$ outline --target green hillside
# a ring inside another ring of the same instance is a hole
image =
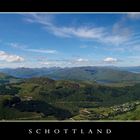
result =
[[[49,78],[41,77],[37,78],[32,78],[18,83],[4,84],[0,86],[0,119],[25,119],[30,120],[34,119],[47,120],[53,119],[54,120],[64,120],[73,119],[77,120],[77,119],[81,120],[85,119],[89,120],[112,119],[117,119],[115,116],[117,115],[123,115],[127,113],[135,110],[137,105],[139,105],[135,103],[140,101],[140,93],[139,95],[140,88],[140,84],[137,84],[129,86],[122,86],[118,87],[108,86],[96,83],[90,82],[62,80],[58,80],[56,81]],[[123,107],[121,106],[125,106],[124,111],[120,110],[116,114],[116,110],[112,113],[112,108],[119,109]],[[111,116],[107,115],[111,113]],[[118,118],[122,118],[118,116]]]
[[[0,73],[0,84],[10,83],[14,83],[19,82],[22,80],[18,78],[16,78],[15,77],[2,73]]]

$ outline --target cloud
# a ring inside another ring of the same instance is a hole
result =
[[[74,61],[81,62],[88,62],[90,60],[87,59],[79,58]]]
[[[48,26],[52,26],[52,23],[50,22],[53,22],[53,15],[51,14],[40,14],[32,13],[24,16],[26,16],[26,18],[24,18],[24,20],[30,23],[38,23]]]
[[[139,20],[140,18],[140,13],[135,12],[131,12],[126,16],[130,19],[135,20]]]
[[[95,62],[92,60],[91,60],[84,58],[79,58],[75,59],[72,59],[69,61],[71,66],[74,67],[87,66],[91,66],[95,65]]]
[[[133,45],[133,48],[132,46],[128,48],[128,51],[132,52],[136,53],[135,54],[140,52],[140,45],[139,44],[137,45]]]
[[[118,62],[118,59],[116,58],[108,57],[103,60],[103,61],[109,63],[113,63]]]
[[[83,58],[79,58],[75,59],[71,58],[72,59],[66,59],[52,60],[48,60],[50,59],[45,60],[43,59],[39,61],[41,62],[39,62],[42,66],[49,67],[73,67],[86,66],[93,65],[93,61],[92,63],[90,60]]]
[[[92,66],[101,66],[109,64],[117,64],[115,63],[120,62],[122,61],[116,58],[108,57],[103,60],[100,59],[100,60],[95,59],[95,60],[84,58],[80,57],[78,58],[62,59],[55,59],[57,60],[51,59],[40,59],[38,60],[39,64],[43,67],[63,67],[61,68],[68,67],[77,67]]]
[[[83,27],[77,27],[79,28],[71,27],[58,27],[60,28],[56,27],[50,28],[53,34],[61,37],[67,37],[71,38],[74,37],[82,39],[87,39],[89,40],[98,42],[103,43],[110,43],[116,45],[120,44],[126,41],[127,40],[127,36],[118,34],[113,35],[110,31],[110,33],[108,33],[107,29],[106,29],[103,27],[89,27],[85,26]]]
[[[9,54],[3,51],[0,51],[0,59],[1,61],[12,62],[20,62],[24,61],[24,58],[16,55]]]
[[[58,52],[55,50],[51,50],[47,49],[49,50],[43,49],[26,49],[25,51],[33,52],[40,53],[55,54]]]
[[[28,45],[25,45],[17,43],[8,43],[8,45],[14,48],[19,49],[23,51],[33,52],[38,53],[43,53],[52,54],[56,54],[58,51],[50,49],[30,49],[26,46]]]
[[[41,66],[42,66],[45,67],[43,66],[48,67],[67,67],[69,64],[70,63],[62,60],[44,60],[46,61],[41,61],[39,62]]]
[[[68,37],[74,37],[88,39],[100,39],[103,35],[104,37],[104,28],[100,27],[90,27],[84,26],[82,27],[77,27],[79,28],[71,27],[65,27],[55,28],[55,33],[54,31],[55,35],[57,32],[57,35],[62,35]]]
[[[29,15],[26,20],[28,22],[33,23],[37,23],[43,25],[43,27],[46,31],[51,33],[52,34],[56,36],[62,37],[73,38],[88,39],[89,41],[89,39],[93,41],[104,43],[110,43],[116,45],[118,45],[128,40],[126,33],[124,34],[120,33],[122,32],[122,30],[118,30],[120,31],[114,34],[111,27],[109,30],[107,27],[89,26],[88,25],[86,26],[72,27],[74,26],[59,26],[54,23],[54,16],[52,21],[51,16],[52,15],[46,14],[34,14],[36,13]],[[124,30],[123,31],[124,33]]]
[[[82,49],[87,48],[89,47],[86,45],[81,45],[80,48],[84,48]]]
[[[25,45],[14,42],[14,44],[12,41],[11,43],[7,43],[10,47],[18,49],[26,49],[28,47]]]

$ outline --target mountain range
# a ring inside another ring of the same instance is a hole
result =
[[[56,67],[48,68],[20,68],[12,69],[8,68],[4,69],[0,69],[0,72],[13,76],[19,78],[23,78],[42,77],[47,77],[51,78],[55,80],[66,80],[85,81],[96,81],[101,83],[105,83],[122,82],[126,82],[131,81],[129,82],[136,81],[140,81],[140,75],[138,72],[140,71],[140,67],[99,67],[93,66],[95,67],[81,67],[63,68]]]

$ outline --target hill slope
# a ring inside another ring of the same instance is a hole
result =
[[[0,73],[0,84],[9,83],[15,83],[21,81],[19,78],[16,78],[12,76],[2,73]]]

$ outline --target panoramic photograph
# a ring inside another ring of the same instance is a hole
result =
[[[6,121],[11,120],[16,121],[20,120],[25,121],[29,120],[58,121],[92,121],[133,120],[140,120],[140,13],[132,13],[127,13],[1,13],[0,16],[0,121]]]

